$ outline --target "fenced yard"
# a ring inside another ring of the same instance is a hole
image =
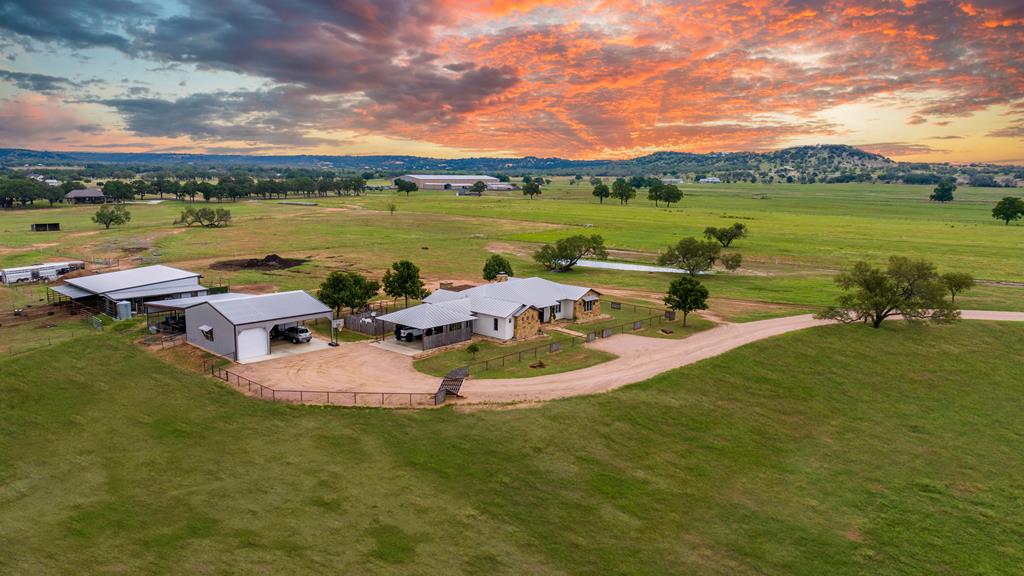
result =
[[[204,363],[204,371],[210,375],[223,381],[242,393],[255,398],[272,401],[312,405],[324,405],[358,407],[386,407],[390,408],[434,406],[444,401],[443,397],[434,392],[359,391],[333,390],[304,390],[277,388],[266,385],[211,363]]]
[[[602,299],[602,314],[609,318],[585,323],[569,323],[564,328],[582,335],[576,336],[551,328],[544,328],[545,337],[518,343],[501,344],[486,340],[476,342],[479,352],[472,354],[463,347],[418,360],[414,364],[417,370],[431,375],[440,376],[457,367],[467,367],[473,378],[514,378],[536,376],[576,370],[605,362],[615,357],[611,354],[580,345],[584,343],[625,333],[654,338],[683,338],[697,332],[713,327],[714,323],[691,314],[686,327],[682,326],[680,314],[674,320],[667,317],[666,310],[643,305]]]

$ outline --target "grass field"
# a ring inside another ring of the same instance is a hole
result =
[[[578,269],[567,275],[548,275],[528,257],[537,244],[576,233],[602,233],[617,259],[650,263],[666,245],[690,234],[699,236],[704,227],[742,221],[750,227],[751,236],[735,244],[747,262],[742,273],[705,277],[713,297],[821,306],[832,302],[837,291],[831,280],[837,271],[861,258],[881,264],[892,254],[928,257],[943,270],[963,270],[983,280],[1024,282],[1024,262],[1018,251],[1024,243],[1024,225],[1004,226],[990,217],[991,205],[1008,190],[962,188],[949,206],[927,202],[929,187],[866,185],[731,185],[686,187],[684,201],[666,211],[639,197],[626,207],[613,203],[598,204],[589,194],[589,187],[557,180],[536,201],[514,193],[497,193],[479,198],[456,197],[448,192],[417,192],[408,197],[382,191],[361,197],[317,198],[315,207],[283,205],[275,201],[227,203],[234,216],[234,225],[223,229],[187,229],[170,225],[183,205],[174,201],[158,205],[130,205],[134,218],[128,226],[107,231],[89,221],[94,207],[67,207],[0,212],[0,265],[22,264],[52,257],[145,257],[147,262],[179,263],[207,274],[208,281],[241,284],[271,284],[284,289],[313,287],[332,269],[355,269],[378,277],[390,262],[403,257],[415,261],[429,279],[478,280],[482,263],[491,251],[509,255],[520,275],[540,274],[575,283],[663,292],[671,275]],[[265,255],[272,252],[293,257],[308,257],[311,261],[295,269],[275,272],[224,272],[209,268],[217,260]],[[964,296],[963,305],[975,308],[1024,310],[1024,289],[984,284]],[[40,219],[61,221],[64,232],[41,234],[27,232],[30,223]],[[399,206],[395,215],[382,211],[391,200]],[[16,297],[0,289],[0,306]],[[753,193],[768,193],[768,200],[752,199]]]
[[[414,367],[421,372],[432,375],[442,377],[454,369],[470,365],[472,375],[476,378],[519,378],[577,370],[613,359],[611,354],[582,347],[578,339],[574,345],[570,337],[552,333],[552,335],[511,344],[503,345],[488,341],[477,342],[480,350],[476,355],[469,354],[464,346],[414,361]],[[546,348],[554,339],[562,342],[562,350],[550,354]],[[476,363],[505,356],[505,360],[482,365]],[[510,356],[522,352],[522,357]],[[543,362],[544,366],[537,366],[538,362]]]
[[[331,409],[273,404],[247,399],[212,380],[187,373],[136,348],[117,329],[0,363],[0,574],[176,573],[543,574],[1016,574],[1024,561],[1024,488],[1016,471],[1022,469],[1020,401],[1024,390],[1018,359],[1024,355],[1024,326],[964,321],[954,326],[830,326],[767,340],[615,392],[505,411]]]

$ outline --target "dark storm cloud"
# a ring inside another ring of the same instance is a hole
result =
[[[243,91],[194,94],[174,100],[155,98],[118,98],[87,101],[115,108],[122,116],[129,131],[139,135],[153,137],[172,137],[186,136],[199,140],[261,142],[269,144],[296,146],[305,145],[334,144],[335,140],[307,136],[306,132],[319,128],[317,120],[320,115],[329,113],[338,106],[300,93],[283,89],[265,91]]]
[[[4,70],[0,70],[0,79],[8,81],[12,83],[20,89],[43,93],[49,93],[61,91],[68,88],[81,86],[80,84],[69,79],[61,77],[35,73],[26,73]]]
[[[0,28],[22,37],[45,42],[53,42],[77,48],[110,47],[129,52],[133,50],[130,39],[121,28],[136,20],[149,17],[153,14],[147,5],[131,0],[5,0],[0,3]]]

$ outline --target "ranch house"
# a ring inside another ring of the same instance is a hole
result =
[[[559,320],[586,320],[601,315],[600,294],[592,288],[563,284],[536,277],[518,279],[500,275],[497,282],[460,290],[443,287],[426,297],[423,304],[378,317],[378,321],[397,326],[408,326],[424,331],[424,350],[469,339],[473,333],[505,341],[532,337],[537,334],[543,325]],[[459,322],[466,322],[458,329],[452,328],[453,336],[446,336],[449,317],[454,318],[452,326]],[[436,326],[430,325],[434,316],[446,319]],[[471,324],[472,330],[463,330]]]

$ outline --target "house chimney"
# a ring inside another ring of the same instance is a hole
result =
[[[444,290],[452,290],[452,289],[454,285],[452,281],[443,281],[439,282],[439,289]]]
[[[501,272],[502,273],[498,273],[495,279],[495,282],[499,283],[507,281],[509,277],[507,273]]]

